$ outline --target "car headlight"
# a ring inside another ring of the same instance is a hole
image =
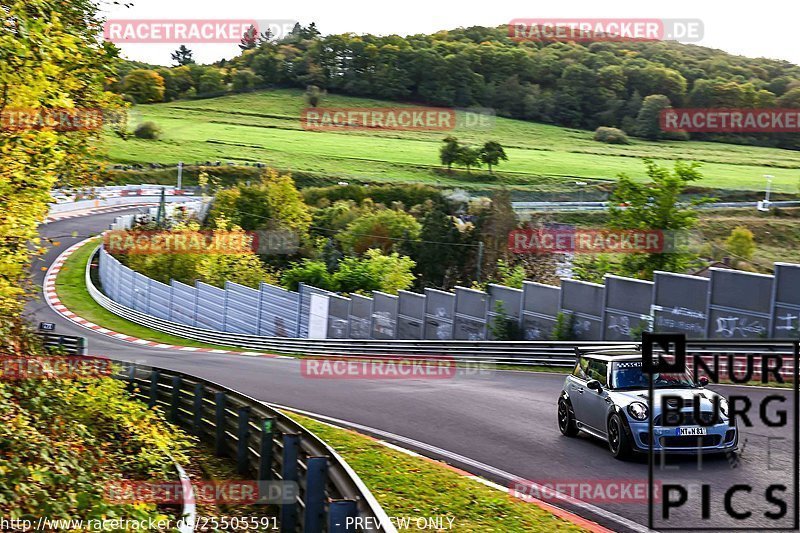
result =
[[[627,408],[629,415],[633,418],[641,421],[647,419],[648,413],[648,409],[646,405],[640,402],[634,402],[629,404]]]
[[[728,416],[728,412],[729,408],[727,400],[724,398],[720,397],[719,400],[719,408],[721,412],[724,416]]]

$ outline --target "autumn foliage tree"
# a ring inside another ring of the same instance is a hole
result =
[[[231,248],[220,251],[210,251],[195,253],[182,252],[178,253],[171,252],[142,254],[130,253],[119,256],[123,263],[130,268],[164,284],[174,280],[189,284],[199,281],[222,288],[227,281],[255,288],[262,282],[275,283],[277,280],[254,252],[252,245],[235,249]],[[224,220],[217,219],[217,229],[212,231],[214,240],[221,242],[242,243],[250,242],[244,231]],[[180,234],[184,236],[186,241],[204,242],[205,238],[198,223],[192,220],[174,224],[169,230],[171,235]]]
[[[651,279],[654,271],[684,272],[696,258],[696,254],[689,249],[681,236],[687,236],[689,230],[695,227],[698,217],[697,206],[710,202],[709,198],[694,199],[684,203],[680,199],[686,188],[702,178],[700,163],[676,161],[671,169],[646,159],[644,163],[648,182],[637,181],[626,175],[620,175],[611,196],[609,211],[609,226],[613,229],[630,230],[661,231],[665,236],[664,249],[653,253],[626,254],[615,268],[615,273],[636,278]]]
[[[336,236],[347,253],[361,254],[372,248],[379,249],[387,253],[393,251],[403,242],[410,241],[418,238],[421,227],[418,221],[411,215],[403,211],[391,209],[377,209],[364,214],[349,224],[345,230]]]
[[[216,196],[209,215],[212,225],[216,225],[220,218],[246,230],[267,229],[280,229],[295,231],[301,240],[306,238],[312,221],[310,211],[301,194],[297,189],[294,181],[289,174],[281,174],[273,169],[268,169],[262,174],[260,183],[249,185],[241,184],[233,188],[219,191]]]
[[[124,78],[123,85],[123,91],[128,96],[137,104],[141,104],[161,102],[164,98],[165,92],[165,80],[160,74],[153,70],[137,69],[132,71]]]
[[[112,79],[117,48],[101,39],[102,27],[95,4],[89,0],[77,0],[69,3],[46,0],[17,0],[3,3],[3,28],[0,32],[0,117],[19,110],[31,113],[44,113],[56,109],[99,113],[112,111],[120,106],[120,98],[104,91],[105,84]],[[100,129],[85,128],[70,132],[58,122],[42,127],[9,128],[4,121],[0,133],[0,241],[0,328],[4,332],[22,313],[28,271],[33,254],[41,250],[36,228],[46,217],[50,200],[49,190],[57,185],[86,185],[96,174],[95,154]]]

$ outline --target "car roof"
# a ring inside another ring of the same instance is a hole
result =
[[[605,348],[588,352],[579,352],[580,356],[588,359],[592,359],[604,361],[620,361],[641,360],[642,354],[634,347],[624,346],[626,347],[613,347]]]

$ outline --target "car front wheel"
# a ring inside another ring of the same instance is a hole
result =
[[[562,434],[569,437],[575,437],[579,431],[577,427],[573,411],[571,407],[567,401],[561,398],[558,403],[558,422],[559,428]]]
[[[630,457],[632,451],[630,439],[625,431],[624,423],[621,419],[619,414],[615,413],[610,418],[608,424],[608,439],[610,451],[615,458],[620,459],[626,459]]]

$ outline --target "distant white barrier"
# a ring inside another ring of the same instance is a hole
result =
[[[109,207],[119,205],[135,205],[150,204],[158,202],[161,198],[161,190],[152,189],[146,191],[147,195],[123,196],[114,196],[103,198],[97,198],[89,200],[79,200],[76,202],[67,202],[50,204],[49,216],[76,211],[81,211],[85,209],[94,209],[100,207]],[[169,203],[180,202],[189,202],[199,200],[202,196],[181,196],[173,194],[164,194],[164,200]]]

